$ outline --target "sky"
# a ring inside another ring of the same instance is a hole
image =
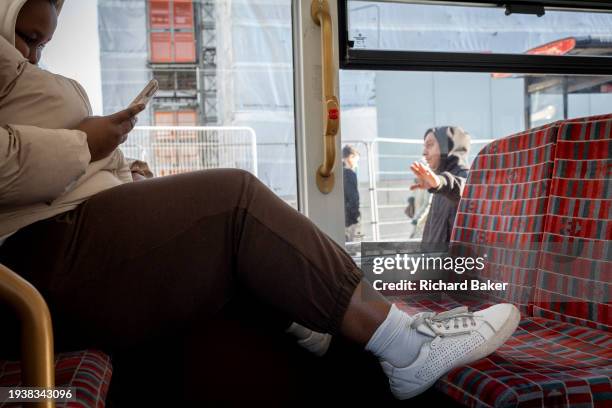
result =
[[[50,71],[77,80],[86,90],[92,105],[94,115],[102,115],[102,98],[97,10],[97,0],[66,0],[58,24],[56,32],[51,42],[45,47],[40,65]]]

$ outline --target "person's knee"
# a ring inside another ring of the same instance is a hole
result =
[[[223,174],[222,175],[223,179],[232,185],[242,185],[246,188],[253,187],[257,188],[258,187],[263,186],[263,183],[254,175],[250,172],[242,169],[222,169]]]
[[[250,172],[246,170],[240,169],[229,168],[227,169],[222,169],[218,170],[221,171],[224,175],[230,179],[237,180],[250,180],[251,178],[255,178],[255,176]]]
[[[244,205],[243,200],[251,201],[253,197],[261,193],[265,193],[269,190],[265,184],[258,179],[255,175],[248,171],[240,169],[222,169],[220,176],[223,180],[225,185],[231,186],[237,189],[236,191],[239,195],[238,200]]]

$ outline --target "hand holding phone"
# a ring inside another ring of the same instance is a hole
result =
[[[121,143],[125,142],[127,135],[133,128],[136,122],[136,116],[144,109],[144,105],[136,105],[129,108],[111,115],[96,117],[88,117],[81,121],[74,129],[84,132],[87,136],[87,141],[91,156],[91,162],[97,161],[110,155]]]
[[[131,107],[140,104],[147,105],[159,88],[159,84],[156,79],[152,79],[138,95],[132,102],[128,107]]]

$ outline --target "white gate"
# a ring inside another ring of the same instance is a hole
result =
[[[156,176],[163,176],[205,169],[222,168],[236,168],[246,170],[257,176],[257,143],[255,131],[248,127],[204,127],[142,126],[134,129],[130,134],[127,141],[121,147],[126,157],[142,160],[147,162]]]

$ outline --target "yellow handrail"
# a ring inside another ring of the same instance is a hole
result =
[[[313,0],[311,6],[311,14],[314,21],[317,25],[321,26],[322,58],[322,78],[324,117],[325,128],[324,131],[324,153],[323,162],[318,169],[316,174],[318,187],[321,192],[326,194],[332,191],[334,186],[334,175],[333,171],[336,158],[336,138],[340,124],[340,107],[338,99],[335,93],[335,79],[333,43],[333,28],[328,0]]]
[[[49,310],[43,297],[32,285],[5,266],[0,264],[0,298],[4,299],[7,304],[13,307],[19,318],[22,326],[21,341],[22,386],[51,388],[55,387],[54,354],[52,324]],[[55,408],[55,402],[51,400],[45,400],[29,405],[38,408]]]

